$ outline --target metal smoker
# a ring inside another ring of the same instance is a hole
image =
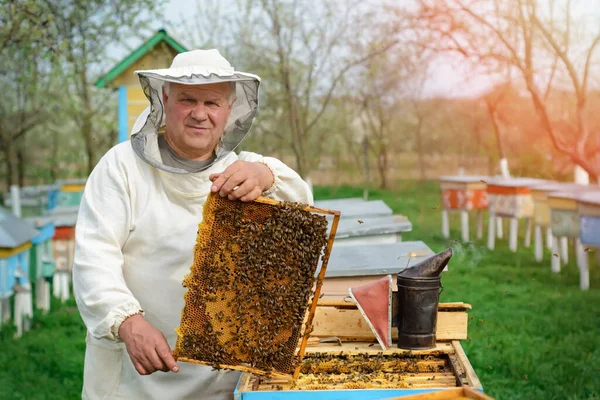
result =
[[[398,336],[397,347],[414,350],[435,348],[436,344],[436,329],[439,298],[442,288],[440,275],[452,256],[452,249],[449,248],[397,274],[397,291],[392,290],[392,276],[388,275],[374,282],[354,288],[349,288],[349,293],[372,330],[379,343],[384,350],[392,346],[392,327],[398,327]]]

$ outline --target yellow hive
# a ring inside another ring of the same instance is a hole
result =
[[[295,204],[231,201],[211,193],[205,205],[194,251],[194,264],[182,283],[187,289],[174,354],[178,360],[204,364],[219,368],[250,370],[256,372],[290,374],[298,364],[299,358],[295,355],[307,309],[315,284],[315,273],[327,242],[327,221],[325,217],[308,211],[309,207]],[[322,274],[325,268],[327,257],[323,257]],[[317,291],[321,287],[317,281]],[[330,251],[331,242],[326,252]]]

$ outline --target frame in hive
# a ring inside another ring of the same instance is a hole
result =
[[[339,212],[314,208],[309,206],[260,198],[253,202],[232,201],[211,193],[205,205],[194,251],[194,262],[183,283],[187,289],[180,325],[176,330],[178,336],[174,352],[177,360],[276,376],[297,375],[308,337],[312,328],[312,322],[339,218]],[[328,238],[326,213],[334,216]],[[319,260],[322,265],[316,277]]]

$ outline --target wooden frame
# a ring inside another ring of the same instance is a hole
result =
[[[261,375],[269,375],[281,379],[296,379],[300,372],[300,364],[305,351],[310,333],[312,330],[312,323],[317,305],[328,262],[333,245],[340,216],[340,212],[335,210],[330,210],[309,206],[305,206],[303,210],[314,213],[332,215],[334,217],[326,247],[323,255],[321,258],[321,267],[316,282],[314,293],[304,325],[304,329],[301,337],[300,346],[297,355],[299,364],[295,369],[293,375],[285,374],[272,371],[268,373],[262,369],[241,365],[219,365],[224,369],[231,369]],[[270,205],[279,206],[286,204],[283,202],[263,197],[259,197],[253,202]],[[191,359],[184,357],[178,357],[177,360],[202,365],[212,366],[212,363]]]

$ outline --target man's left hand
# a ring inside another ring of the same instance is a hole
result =
[[[220,173],[211,174],[209,178],[213,183],[211,188],[211,192],[218,192],[222,198],[226,196],[231,200],[239,199],[242,201],[252,201],[261,196],[262,193],[270,188],[274,182],[274,177],[270,169],[265,164],[258,162],[237,161]]]

